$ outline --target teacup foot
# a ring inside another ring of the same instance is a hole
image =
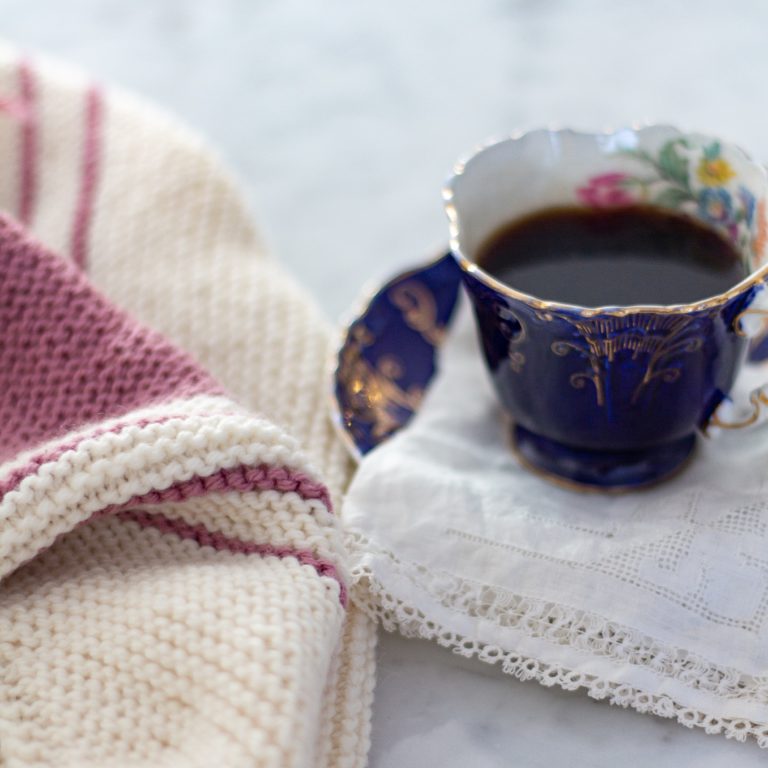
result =
[[[574,448],[537,435],[515,424],[512,428],[512,444],[514,452],[524,466],[554,483],[578,490],[589,491],[618,492],[637,489],[663,481],[683,469],[694,450],[696,443],[696,435],[692,434],[679,440],[649,449],[634,451],[597,451]]]

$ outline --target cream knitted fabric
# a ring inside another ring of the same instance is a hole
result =
[[[123,93],[103,90],[58,64],[22,59],[8,48],[0,51],[0,207],[22,224],[0,219],[0,665],[0,766],[360,766],[365,763],[373,682],[374,625],[346,602],[345,559],[334,514],[351,469],[325,415],[328,327],[312,303],[264,252],[237,191],[203,144],[157,111]]]

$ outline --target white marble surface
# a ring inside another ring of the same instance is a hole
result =
[[[651,766],[655,768],[713,768],[765,766],[766,754],[753,744],[743,744],[693,731],[668,721],[597,702],[581,694],[546,688],[536,683],[513,680],[483,662],[464,659],[425,642],[384,634],[379,644],[379,671],[370,768],[508,768],[548,768],[561,765],[570,768],[637,768]]]
[[[591,129],[650,118],[717,133],[768,159],[768,114],[764,95],[768,70],[768,5],[762,0],[648,0],[636,3],[595,0],[480,0],[469,3],[399,0],[379,3],[344,0],[132,0],[0,0],[3,35],[31,48],[41,48],[84,65],[106,80],[116,80],[166,105],[209,136],[243,180],[273,246],[334,317],[349,306],[364,281],[410,263],[446,239],[438,188],[454,159],[482,137],[553,122]],[[437,647],[390,636],[382,638],[371,757],[372,768],[523,766],[756,766],[768,759],[754,744],[740,744],[593,702],[585,697],[518,682],[481,663],[464,661]]]

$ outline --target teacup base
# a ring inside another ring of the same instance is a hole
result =
[[[597,451],[574,448],[537,435],[517,425],[512,426],[512,447],[519,460],[524,466],[551,481],[577,490],[615,492],[634,490],[660,482],[675,474],[683,468],[695,449],[696,435],[692,434],[679,440],[646,450],[630,451]]]

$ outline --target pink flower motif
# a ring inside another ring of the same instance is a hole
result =
[[[632,195],[624,187],[625,180],[629,178],[627,174],[614,172],[597,175],[590,178],[585,186],[576,189],[577,198],[586,205],[594,207],[609,207],[629,205],[634,202]]]

